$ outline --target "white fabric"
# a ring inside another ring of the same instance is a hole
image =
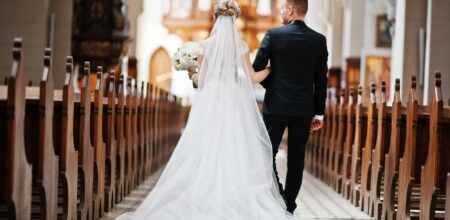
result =
[[[256,103],[250,76],[244,56],[248,49],[241,40],[237,30],[235,17],[221,17],[217,20],[209,39],[200,43],[201,52],[204,56],[203,64],[199,69],[199,91],[195,103],[192,108],[186,128],[174,152],[154,189],[135,212],[122,215],[117,219],[158,220],[295,220],[294,216],[286,211],[284,203],[278,191],[272,164],[272,149],[269,137]]]
[[[318,120],[323,121],[324,117],[323,115],[315,115],[315,117],[314,118]]]

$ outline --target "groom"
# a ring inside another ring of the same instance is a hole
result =
[[[261,44],[253,65],[256,72],[264,69],[270,63],[272,70],[271,74],[261,83],[266,89],[263,107],[264,120],[272,143],[274,159],[274,167],[281,193],[285,199],[288,211],[293,213],[297,206],[295,201],[301,188],[304,165],[305,147],[310,131],[318,130],[322,127],[326,96],[327,84],[327,61],[328,55],[325,37],[306,26],[304,19],[308,9],[308,0],[286,0],[280,11],[284,26],[272,29],[267,32]],[[284,131],[288,127],[287,175],[284,191],[279,181],[278,174],[276,168],[275,159]]]

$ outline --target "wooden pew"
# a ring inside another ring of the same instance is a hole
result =
[[[418,207],[411,206],[411,201],[414,200],[413,191],[420,190],[421,166],[425,160],[424,155],[426,156],[426,149],[428,144],[429,126],[429,110],[427,107],[419,105],[418,102],[416,92],[416,77],[412,77],[411,89],[410,89],[407,108],[406,133],[406,138],[403,156],[399,161],[398,195],[396,219],[405,219],[418,218],[417,213],[411,209]],[[392,206],[392,202],[388,201],[390,205],[387,210],[386,215],[388,219],[395,210]]]
[[[353,88],[350,88],[349,96],[346,115],[347,115],[346,135],[344,143],[343,151],[342,168],[342,180],[341,191],[343,195],[346,199],[350,199],[350,184],[351,180],[350,176],[351,172],[352,154],[352,148],[355,138],[355,92]]]
[[[0,218],[17,219],[30,219],[31,211],[32,170],[31,166],[26,155],[24,139],[25,99],[25,78],[23,65],[22,39],[14,38],[12,69],[7,81],[8,85],[0,87],[0,121],[5,122],[0,124],[0,175],[3,179],[0,183]]]
[[[103,71],[102,67],[98,66],[97,69],[97,76],[95,84],[94,99],[91,103],[91,136],[93,137],[94,157],[93,190],[92,199],[93,197],[92,205],[93,213],[92,219],[99,219],[104,214],[105,199],[104,195],[105,191],[105,160],[106,148],[105,144],[103,140],[103,104],[104,90]]]
[[[133,79],[129,78],[130,85],[131,89],[131,129],[132,147],[132,151],[131,149],[132,155],[132,164],[131,168],[132,170],[132,174],[131,189],[137,188],[138,184],[138,172],[139,168],[138,167],[138,144],[137,123],[137,115],[138,103],[139,97],[138,99],[137,82]]]
[[[147,140],[146,145],[147,143],[146,167],[146,176],[150,176],[152,172],[152,167],[154,158],[153,157],[153,148],[154,144],[153,143],[154,139],[153,134],[153,105],[153,85],[148,83],[147,86],[147,105],[146,109],[147,113],[146,122]]]
[[[157,99],[156,88],[157,87],[152,85],[152,94],[150,112],[151,117],[150,118],[150,123],[151,143],[151,159],[152,157],[151,164],[151,172],[152,172],[156,171],[157,159],[156,154],[157,148],[156,150],[157,142],[156,122],[157,103]]]
[[[395,87],[394,100],[392,106],[391,131],[389,151],[386,156],[384,168],[384,182],[382,188],[385,191],[382,193],[383,197],[382,199],[383,203],[382,219],[394,220],[396,213],[395,207],[397,204],[397,198],[396,191],[398,184],[397,180],[398,180],[399,165],[400,155],[403,154],[404,150],[406,132],[405,119],[404,115],[406,109],[402,107],[402,104],[400,92],[400,79],[396,79],[395,83]]]
[[[326,181],[328,168],[328,161],[329,147],[330,143],[333,124],[333,112],[334,108],[333,107],[335,104],[334,94],[330,92],[329,91],[328,99],[329,101],[326,106],[324,120],[324,124],[323,131],[324,133],[320,140],[322,140],[320,144],[321,148],[321,151],[319,155],[319,179]]]
[[[449,172],[447,174],[446,192],[446,201],[445,216],[445,220],[450,220],[450,169]]]
[[[117,100],[115,119],[115,125],[116,145],[117,143],[116,152],[116,164],[115,183],[116,181],[115,192],[116,196],[115,201],[116,203],[122,200],[126,193],[126,186],[127,180],[124,172],[128,172],[127,162],[127,145],[125,137],[125,104],[126,100],[124,92],[125,86],[124,76],[121,74],[116,88],[117,92]]]
[[[377,110],[376,95],[375,93],[376,89],[375,84],[372,84],[371,87],[370,99],[368,103],[367,124],[367,133],[366,140],[363,150],[362,148],[361,163],[361,188],[360,186],[361,193],[359,205],[364,212],[369,213],[369,203],[371,175],[371,170],[372,152],[376,146],[377,128]]]
[[[145,157],[144,157],[146,153],[146,134],[144,129],[144,125],[146,120],[145,112],[146,104],[146,98],[145,91],[144,82],[142,82],[140,92],[138,92],[137,103],[138,101],[137,108],[137,140],[138,138],[137,145],[137,149],[138,147],[137,153],[138,159],[137,157],[138,177],[138,183],[140,183],[144,181],[146,176],[145,175]]]
[[[315,152],[313,152],[315,160],[314,160],[313,164],[314,176],[320,179],[323,175],[323,169],[325,150],[325,138],[326,134],[327,126],[330,126],[330,124],[326,122],[329,120],[329,114],[330,110],[329,106],[331,105],[331,94],[329,91],[327,95],[323,122],[324,120],[323,128],[318,131],[317,138],[316,147],[314,148]]]
[[[370,172],[371,176],[368,184],[370,184],[369,188],[368,197],[368,207],[366,211],[377,220],[381,219],[382,206],[383,202],[383,198],[381,194],[383,193],[384,171],[385,156],[389,149],[390,133],[391,127],[389,126],[391,123],[391,118],[392,108],[387,106],[386,95],[386,82],[383,80],[380,93],[378,106],[377,127],[377,131],[375,147],[372,153],[370,168]]]
[[[421,170],[421,181],[420,220],[430,220],[440,218],[444,218],[445,213],[444,212],[446,179],[450,164],[449,160],[450,150],[450,146],[449,141],[444,139],[450,136],[450,114],[448,109],[444,109],[443,104],[441,88],[441,73],[436,73],[435,87],[430,106],[430,126],[429,143],[426,162],[425,163]]]
[[[341,187],[342,182],[342,178],[343,148],[344,143],[347,129],[346,130],[347,122],[347,115],[349,106],[347,100],[345,100],[345,89],[341,89],[340,96],[339,106],[337,111],[338,119],[336,128],[337,132],[335,141],[333,154],[334,158],[332,162],[333,164],[332,168],[333,168],[332,172],[331,183],[332,186],[336,192],[341,192],[342,186]]]
[[[53,84],[51,53],[49,49],[45,50],[43,75],[39,87],[25,86],[22,57],[22,41],[16,38],[13,51],[13,66],[11,74],[6,81],[7,85],[0,87],[0,121],[5,121],[0,128],[0,176],[5,177],[0,183],[0,219],[97,219],[101,218],[105,211],[110,211],[115,203],[146,178],[152,170],[161,167],[169,158],[180,135],[182,107],[177,97],[160,89],[154,90],[153,86],[142,84],[139,93],[136,82],[122,78],[118,84],[112,71],[110,75],[103,75],[102,67],[98,67],[96,76],[90,74],[90,63],[85,61],[80,93],[75,94],[72,57],[67,57],[64,86],[62,90],[55,90]],[[91,85],[96,88],[91,93]],[[124,93],[125,85],[129,91]]]
[[[371,117],[369,121],[368,115],[369,108],[373,115],[374,107],[375,109],[374,103],[370,104],[368,108],[363,107],[362,95],[362,87],[359,87],[358,92],[358,100],[355,111],[356,113],[355,118],[356,122],[355,127],[355,138],[354,143],[352,149],[351,170],[350,187],[350,194],[351,202],[356,206],[361,206],[360,200],[361,198],[361,183],[362,173],[361,166],[362,150],[368,135],[367,128],[370,121],[371,127],[373,123],[373,117]]]
[[[53,121],[54,103],[53,98],[54,88],[51,57],[51,50],[46,48],[44,56],[44,68],[40,84],[40,87],[27,87],[26,92],[25,137],[25,145],[33,167],[32,204],[32,209],[31,218],[36,219],[57,219],[58,185],[58,168],[59,160],[55,153],[53,141]]]
[[[90,74],[90,63],[85,61],[84,68],[84,74],[81,89],[80,87],[81,92],[76,100],[74,119],[75,123],[74,133],[75,147],[79,153],[78,158],[79,163],[78,182],[78,194],[79,200],[77,205],[78,213],[78,219],[90,219],[92,212],[92,204],[93,182],[94,160],[94,149],[91,142],[90,124],[91,106]]]
[[[159,115],[160,123],[159,127],[160,133],[160,139],[161,157],[160,166],[162,166],[164,161],[166,160],[167,150],[167,130],[166,126],[167,118],[167,93],[165,90],[161,90],[160,98],[159,103],[160,101],[160,110]]]
[[[126,86],[125,103],[124,129],[125,139],[125,176],[125,195],[129,194],[133,187],[133,168],[133,148],[132,125],[132,108],[131,81],[127,80],[124,86]]]
[[[161,155],[161,137],[162,131],[160,130],[161,120],[160,114],[161,112],[161,102],[160,104],[161,96],[161,89],[157,87],[156,86],[155,95],[155,113],[154,117],[155,121],[154,120],[155,127],[154,131],[155,131],[155,158],[155,171],[159,169],[162,160]]]
[[[169,109],[169,102],[168,97],[169,99],[169,93],[166,91],[163,92],[162,107],[162,130],[163,134],[162,138],[163,156],[163,161],[164,161],[161,165],[167,161],[169,157],[170,148],[168,139],[169,135],[168,125]]]
[[[54,93],[54,130],[54,143],[56,151],[59,157],[59,169],[58,206],[62,206],[58,210],[58,219],[66,219],[73,220],[77,219],[77,192],[78,170],[78,153],[75,149],[74,142],[74,96],[73,73],[73,58],[68,55],[66,62],[66,71],[64,85],[62,91],[58,90]]]
[[[327,155],[326,159],[325,176],[325,180],[331,187],[332,185],[332,179],[334,167],[333,168],[334,163],[333,161],[334,157],[336,140],[337,135],[337,131],[339,123],[339,116],[340,96],[339,91],[337,90],[334,95],[331,107],[331,118],[332,122],[329,139],[328,140],[326,145],[327,151],[326,149]]]
[[[116,165],[117,151],[117,145],[115,129],[116,121],[115,123],[116,115],[116,96],[115,83],[116,85],[115,75],[114,71],[110,71],[106,84],[107,89],[106,91],[107,103],[104,103],[103,112],[105,116],[103,122],[103,135],[105,142],[106,146],[105,165],[105,196],[104,211],[106,212],[110,211],[115,203],[116,191],[116,179],[117,169]]]

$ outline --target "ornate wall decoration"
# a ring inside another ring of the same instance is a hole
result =
[[[79,64],[87,60],[91,61],[91,67],[102,66],[107,70],[112,68],[120,63],[121,57],[125,55],[128,49],[129,30],[126,10],[127,4],[127,0],[74,0],[74,13],[72,39],[72,52],[77,63]]]

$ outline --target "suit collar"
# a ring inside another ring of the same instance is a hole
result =
[[[302,26],[306,26],[305,22],[302,20],[294,20],[293,22],[292,20],[290,24],[295,25]]]

